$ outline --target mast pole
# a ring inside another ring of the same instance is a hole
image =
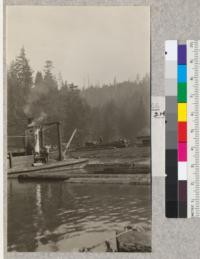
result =
[[[58,140],[58,150],[59,154],[58,159],[60,161],[62,161],[62,146],[61,141],[62,143],[61,137],[60,122],[55,123],[57,124],[57,128]]]

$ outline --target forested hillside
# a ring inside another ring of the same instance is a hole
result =
[[[102,87],[90,87],[86,89],[81,92],[81,96],[87,101],[92,110],[91,115],[91,135],[98,135],[102,136],[107,141],[118,138],[127,138],[133,140],[136,135],[141,131],[147,131],[147,128],[149,128],[150,117],[150,92],[149,77],[146,77],[139,81],[135,82],[126,81],[126,82],[117,83],[110,85],[105,85]]]
[[[150,85],[148,76],[134,82],[129,81],[110,84],[97,87],[91,86],[85,89],[80,88],[63,80],[58,88],[58,81],[52,72],[53,64],[49,59],[45,62],[43,71],[32,71],[28,61],[23,47],[18,57],[10,64],[7,74],[8,102],[7,106],[8,110],[8,142],[9,146],[22,146],[24,131],[27,126],[28,118],[32,118],[36,123],[55,121],[61,121],[62,125],[62,130],[63,140],[65,143],[75,128],[79,129],[74,143],[81,145],[86,141],[96,140],[100,137],[105,141],[110,141],[119,138],[126,138],[134,141],[135,136],[141,132],[150,128]],[[47,132],[46,140],[56,143],[56,134],[52,131]]]

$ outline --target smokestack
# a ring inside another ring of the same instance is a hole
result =
[[[38,128],[36,128],[34,132],[35,142],[34,150],[36,153],[40,153],[40,129]]]
[[[31,123],[32,125],[33,119],[33,118],[29,117],[28,120],[28,127]]]

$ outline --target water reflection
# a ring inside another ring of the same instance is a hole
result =
[[[92,239],[104,238],[105,234],[118,230],[122,230],[124,226],[144,222],[150,227],[151,220],[151,211],[150,190],[149,186],[120,185],[118,184],[71,184],[63,182],[31,182],[21,183],[11,178],[8,183],[8,251],[68,251],[74,248],[74,244],[80,243],[84,240],[88,240],[88,242]]]

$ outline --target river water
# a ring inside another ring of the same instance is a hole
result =
[[[86,245],[105,240],[114,231],[122,231],[126,225],[141,224],[146,224],[150,230],[151,224],[151,195],[150,186],[145,185],[111,184],[70,184],[62,181],[50,182],[20,182],[15,179],[8,179],[8,251],[17,251],[21,252],[32,251],[71,251]]]

